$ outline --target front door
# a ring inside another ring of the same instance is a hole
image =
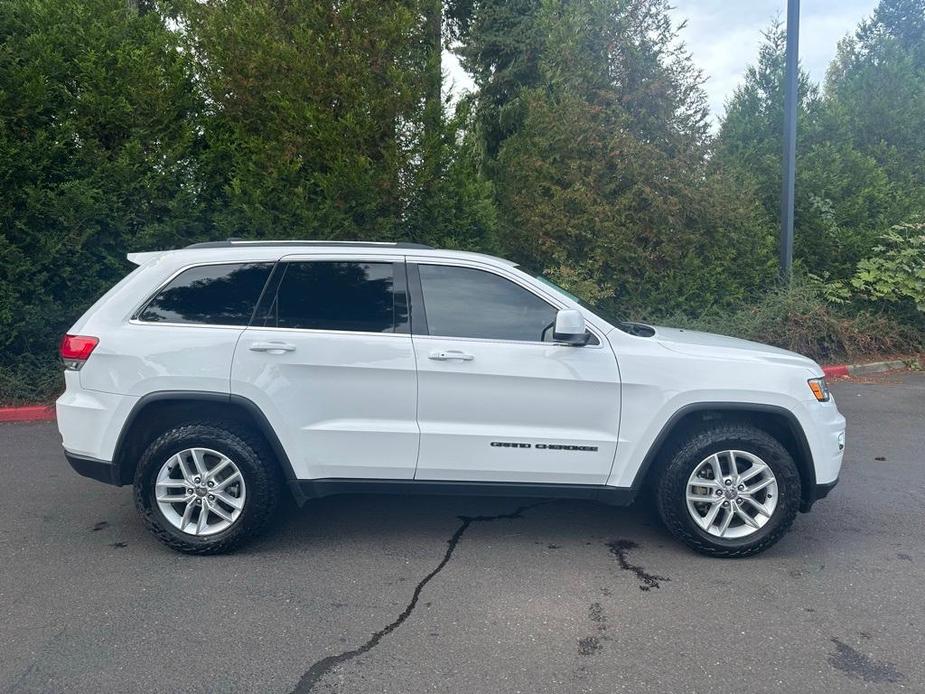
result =
[[[412,290],[413,343],[418,372],[418,422],[422,435],[415,479],[573,484],[605,484],[615,453],[620,411],[619,374],[615,357],[607,342],[596,337],[583,348],[552,344],[552,327],[558,307],[552,297],[543,297],[514,273],[472,263],[447,263],[421,260],[408,266]]]
[[[265,291],[257,315],[239,339],[232,366],[231,392],[253,400],[268,418],[284,446],[298,478],[365,478],[412,479],[417,455],[419,434],[415,418],[416,377],[408,317],[403,257],[314,257],[310,259],[288,258],[279,263]]]

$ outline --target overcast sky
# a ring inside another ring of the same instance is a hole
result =
[[[786,18],[786,0],[674,0],[676,21],[687,20],[687,25],[681,34],[696,63],[708,78],[705,87],[714,119],[723,113],[725,100],[730,96],[743,77],[746,66],[755,61],[762,32],[775,17]],[[877,0],[802,0],[801,6],[800,51],[801,64],[818,83],[822,81],[829,63],[835,54],[837,43],[845,34],[852,32],[860,20],[870,15]],[[448,53],[443,56],[448,86],[456,93],[473,88],[471,79],[460,67],[455,57]]]

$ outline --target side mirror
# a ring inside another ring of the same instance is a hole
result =
[[[567,345],[580,346],[587,344],[590,338],[590,334],[586,329],[584,317],[580,311],[573,309],[562,309],[557,312],[553,335],[554,342]]]

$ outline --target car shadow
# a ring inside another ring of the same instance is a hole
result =
[[[640,538],[667,543],[673,541],[662,526],[652,506],[639,503],[629,507],[616,507],[602,503],[582,500],[498,497],[420,495],[384,495],[365,494],[332,496],[310,501],[300,508],[293,503],[286,503],[276,521],[261,538],[247,545],[242,551],[253,553],[289,552],[303,548],[334,543],[348,544],[357,542],[374,545],[414,539],[424,542],[445,539],[465,520],[490,520],[516,515],[517,525],[504,526],[500,532],[547,538],[550,543],[606,541],[616,536]]]
[[[697,554],[672,537],[664,527],[651,500],[644,496],[629,506],[615,506],[588,500],[474,496],[346,494],[311,500],[300,508],[289,499],[283,504],[276,519],[262,536],[243,546],[237,553],[252,555],[287,553],[325,548],[336,549],[349,546],[377,547],[398,547],[412,540],[421,543],[445,542],[464,520],[493,520],[516,512],[517,524],[489,524],[478,532],[499,536],[521,536],[525,542],[565,546],[630,542],[694,560],[716,561]],[[759,555],[732,562],[774,561],[840,551],[839,545],[851,539],[843,534],[825,534],[803,514],[798,514],[792,529],[775,545]],[[822,513],[840,515],[835,507],[826,507]]]

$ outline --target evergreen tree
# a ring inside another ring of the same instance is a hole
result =
[[[891,180],[902,186],[908,214],[925,212],[925,0],[881,0],[870,18],[862,22],[856,32],[839,43],[837,55],[827,74],[826,95],[832,110],[840,122],[842,133],[859,151],[874,158],[888,173]]]
[[[411,240],[505,254],[592,299],[638,315],[729,310],[775,282],[780,186],[784,41],[781,25],[773,24],[743,84],[731,98],[717,138],[710,136],[701,76],[683,47],[666,0],[407,0],[316,2],[312,0],[32,0],[0,3],[0,319],[0,398],[46,394],[56,340],[80,312],[128,269],[124,253],[231,236]],[[800,73],[795,257],[814,273],[847,282],[878,247],[887,228],[925,216],[925,0],[881,0],[871,17],[841,43],[822,92]],[[441,93],[440,54],[449,40],[479,87],[450,113]]]
[[[763,206],[767,210],[769,221],[778,219],[782,181],[781,176],[783,142],[785,53],[786,41],[785,27],[776,19],[763,34],[764,41],[759,48],[757,62],[747,67],[744,79],[725,104],[725,111],[715,149],[716,162],[733,170],[737,176],[745,176],[754,181]],[[798,75],[798,150],[802,152],[807,136],[819,114],[819,96],[817,87],[810,82],[808,74],[800,68]]]
[[[270,0],[231,0],[221,3],[202,3],[191,0],[179,5],[178,20],[191,55],[195,56],[197,80],[209,108],[202,123],[206,147],[201,160],[211,223],[217,236],[357,239],[389,239],[402,237],[402,220],[407,202],[403,189],[421,138],[422,86],[427,58],[422,15],[414,0],[377,3],[354,0],[333,4],[303,0],[281,3]]]
[[[884,229],[900,221],[909,208],[885,168],[871,154],[857,148],[851,136],[852,128],[841,108],[828,97],[823,98],[801,69],[799,80],[797,167],[795,211],[795,260],[811,272],[833,278],[845,278],[853,273],[857,262],[868,255]],[[744,81],[729,100],[716,145],[715,164],[738,178],[751,181],[763,207],[767,223],[773,226],[778,224],[780,210],[785,60],[785,31],[778,21],[767,30],[755,65],[748,68]]]
[[[178,48],[175,36],[146,3],[128,4],[123,0],[36,0],[0,3],[0,186],[0,324],[0,371],[6,379],[52,360],[61,334],[86,307],[127,271],[126,251],[149,247],[153,239],[194,237],[200,226],[201,208],[197,199],[199,142],[195,122],[200,107],[194,96],[186,57]]]
[[[445,119],[441,93],[442,7],[433,0],[392,0],[383,4],[352,0],[331,4],[302,0],[282,4],[271,0],[231,0],[222,4],[191,1],[178,5],[178,20],[196,64],[196,74],[209,108],[203,121],[206,147],[202,159],[210,220],[217,236],[426,240],[447,238],[457,220],[444,214],[451,209],[473,243],[480,243],[491,222],[472,222],[484,205],[477,199],[478,186],[468,186],[456,172],[466,158],[456,151],[460,122]],[[443,222],[433,221],[438,210]]]
[[[681,45],[663,0],[594,0],[583,2],[475,2],[460,32],[464,62],[474,74],[478,86],[476,131],[482,143],[483,163],[497,194],[499,242],[504,251],[529,267],[544,271],[587,298],[637,314],[703,309],[704,304],[728,305],[756,290],[773,275],[771,237],[758,208],[734,179],[709,169],[705,99],[699,74]]]

